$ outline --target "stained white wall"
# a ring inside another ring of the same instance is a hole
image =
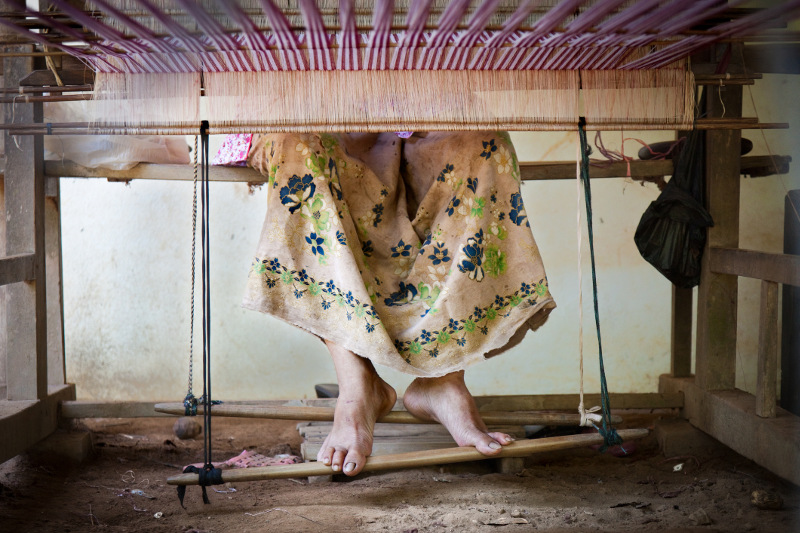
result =
[[[188,362],[192,183],[163,181],[135,181],[127,185],[87,179],[63,179],[61,188],[64,253],[65,332],[68,380],[77,384],[79,398],[109,400],[181,399],[186,391]],[[312,397],[314,383],[335,382],[333,367],[321,341],[277,320],[238,306],[264,214],[265,191],[249,192],[245,184],[213,183],[211,187],[212,333],[214,397],[227,400]],[[670,284],[641,259],[632,239],[642,211],[659,195],[656,187],[621,179],[592,180],[601,318],[606,370],[612,392],[644,392],[657,390],[657,375],[669,371]],[[547,324],[516,348],[467,372],[467,381],[475,394],[531,394],[578,392],[578,325],[576,188],[573,180],[525,182],[522,192],[558,306]],[[788,176],[742,180],[741,247],[773,252],[782,251],[783,204],[786,191],[800,186],[799,172]],[[791,104],[800,92],[797,77],[766,75],[755,91],[761,121],[790,121],[794,131],[765,131],[772,153],[792,155],[800,164],[800,108]],[[757,342],[758,282],[743,279],[740,284],[738,386],[753,391]],[[575,159],[575,133],[524,133],[512,135],[522,161]],[[598,390],[588,255],[584,253],[584,340],[587,391]],[[410,378],[379,368],[388,381],[402,391]],[[756,143],[755,153],[768,153],[759,131],[747,131],[745,135]],[[625,133],[649,141],[669,139],[670,133]],[[604,134],[605,146],[619,149],[621,133]],[[745,116],[755,115],[745,89]],[[196,376],[199,372],[199,335],[195,342]],[[636,153],[638,143],[625,142],[626,154]]]

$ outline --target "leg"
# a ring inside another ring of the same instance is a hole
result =
[[[500,452],[502,445],[508,444],[515,439],[505,433],[490,433],[480,417],[475,403],[464,382],[464,371],[459,371],[437,378],[418,378],[413,381],[406,391],[403,399],[406,409],[419,418],[436,421],[445,426],[459,446],[473,446],[484,455],[493,455]]]
[[[329,341],[325,341],[335,365],[340,391],[335,411],[333,428],[325,440],[316,459],[327,465],[331,465],[334,471],[342,471],[349,476],[354,476],[360,472],[372,450],[373,430],[376,420],[391,410],[396,400],[396,394],[393,388],[380,378],[369,360],[358,356],[347,350]]]

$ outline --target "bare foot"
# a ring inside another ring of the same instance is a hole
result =
[[[495,455],[501,451],[502,446],[514,441],[513,437],[503,433],[494,432],[490,433],[480,417],[475,403],[464,382],[464,371],[459,371],[437,378],[416,378],[406,390],[403,400],[406,409],[418,418],[440,422],[446,428],[459,446],[473,446],[483,455]]]
[[[324,441],[316,459],[331,467],[335,471],[341,471],[350,476],[355,476],[360,472],[372,450],[374,424],[378,418],[389,412],[396,402],[396,391],[380,378],[369,360],[362,358],[335,344],[325,341],[335,364],[340,393],[336,403],[333,428]]]

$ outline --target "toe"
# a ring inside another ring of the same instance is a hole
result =
[[[318,454],[317,460],[328,466],[330,466],[335,452],[335,448],[328,446],[323,446],[323,447]]]
[[[504,433],[496,432],[492,432],[487,434],[493,439],[502,445],[507,445],[515,441],[514,437]]]
[[[334,454],[333,454],[331,466],[334,472],[338,472],[341,471],[344,465],[344,461],[346,454],[346,450],[336,450]]]
[[[355,450],[351,450],[347,455],[344,461],[343,472],[349,476],[355,476],[362,470],[367,458],[362,454]]]
[[[476,432],[473,444],[475,447],[481,454],[489,456],[498,454],[502,449],[502,445],[494,439],[485,433]]]

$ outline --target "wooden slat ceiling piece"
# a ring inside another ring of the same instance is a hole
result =
[[[274,0],[96,0],[87,4],[88,10],[80,10],[67,0],[52,0],[53,10],[41,13],[27,8],[22,0],[8,0],[15,10],[0,17],[0,28],[44,47],[76,55],[99,71],[187,72],[192,70],[243,71],[386,68],[386,63],[362,60],[366,49],[371,59],[386,54],[394,68],[457,68],[480,69],[513,68],[576,69],[661,68],[721,39],[742,38],[768,28],[779,27],[799,15],[800,0],[790,0],[762,10],[741,8],[741,0],[646,0],[635,2],[616,0],[533,0],[529,1],[409,0],[290,0],[277,7]],[[486,46],[495,51],[490,53],[476,54]],[[382,39],[373,39],[375,29],[383,33]],[[463,60],[477,54],[481,60]]]

